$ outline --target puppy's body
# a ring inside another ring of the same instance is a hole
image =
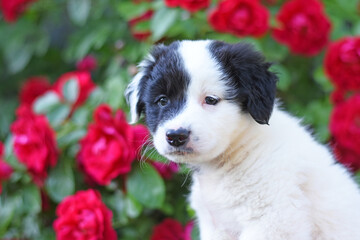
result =
[[[213,41],[184,41],[165,46],[158,46],[141,65],[141,70],[129,86],[127,93],[134,121],[141,113],[145,113],[146,121],[153,136],[155,146],[160,153],[172,161],[186,163],[198,170],[193,173],[193,183],[190,201],[198,216],[202,240],[292,240],[360,240],[360,195],[359,190],[344,168],[336,163],[327,149],[316,142],[304,128],[300,126],[299,121],[274,106],[276,76],[268,71],[269,64],[265,62],[261,55],[245,44],[232,45]]]
[[[190,199],[193,207],[198,214],[201,232],[201,239],[210,240],[232,239],[241,240],[264,239],[295,240],[341,240],[360,239],[360,195],[358,189],[344,168],[335,162],[326,148],[315,142],[312,138],[299,124],[298,120],[275,108],[268,126],[258,125],[249,119],[248,127],[241,133],[224,153],[212,162],[201,165],[200,170],[194,173],[192,191]]]

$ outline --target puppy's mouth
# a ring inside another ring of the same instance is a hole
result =
[[[180,156],[185,156],[194,154],[194,150],[191,148],[173,148],[169,149],[166,153],[166,155],[173,156],[173,157]]]

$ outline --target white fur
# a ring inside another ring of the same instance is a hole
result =
[[[275,106],[268,125],[262,125],[255,122],[250,115],[242,112],[236,104],[222,99],[227,89],[221,78],[222,74],[215,61],[209,54],[206,48],[208,41],[192,42],[186,41],[181,43],[179,50],[184,61],[186,70],[190,74],[191,80],[188,90],[186,106],[173,118],[160,125],[154,135],[155,146],[160,153],[173,161],[187,163],[195,168],[190,198],[191,205],[196,211],[200,226],[201,240],[360,240],[360,190],[344,167],[336,163],[327,148],[317,143],[301,125],[299,120],[289,115]],[[191,129],[189,145],[194,151],[187,154],[173,154],[171,146],[167,143],[165,134],[168,129],[176,129],[181,127]],[[214,94],[223,100],[213,106],[204,104],[204,97]]]
[[[130,103],[130,112],[131,118],[130,123],[132,124],[136,123],[139,119],[139,114],[137,114],[136,109],[137,99],[139,98],[138,94],[139,95],[138,89],[139,83],[142,77],[143,77],[143,73],[141,72],[140,72],[136,74],[132,81],[127,88],[125,93],[128,97],[127,101]],[[130,95],[129,92],[132,92]]]
[[[269,125],[259,125],[252,121],[245,124],[249,126],[229,147],[224,154],[213,161],[200,166],[201,170],[193,175],[192,193],[190,199],[192,206],[197,212],[199,220],[202,240],[232,239],[237,240],[346,240],[360,240],[360,191],[343,167],[335,163],[327,149],[316,142],[312,138],[300,125],[298,120],[275,108]],[[222,238],[212,236],[222,235]]]

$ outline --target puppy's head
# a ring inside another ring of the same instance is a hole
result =
[[[168,46],[162,45],[155,46],[149,55],[140,65],[140,70],[128,87],[126,94],[131,109],[132,121],[136,122],[142,113],[153,136],[155,146],[160,153],[169,159],[177,162],[198,163],[212,160],[224,152],[241,132],[248,128],[251,123],[267,124],[269,120],[274,104],[277,77],[272,73],[268,71],[270,64],[266,63],[262,55],[254,50],[251,45],[242,43],[232,45],[221,42],[209,40],[205,41],[188,41],[174,42]]]

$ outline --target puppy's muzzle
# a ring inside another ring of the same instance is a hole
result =
[[[178,130],[171,129],[166,132],[166,139],[167,141],[171,146],[178,147],[185,145],[188,141],[189,140],[190,132],[189,130],[182,128],[176,129]]]

